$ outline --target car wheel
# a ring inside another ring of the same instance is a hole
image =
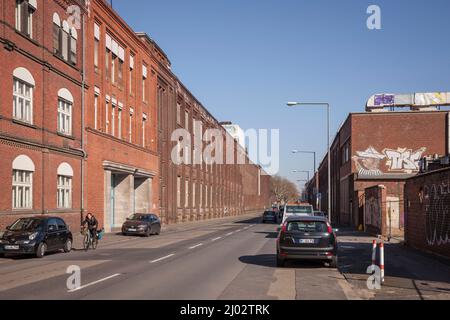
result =
[[[47,245],[43,242],[41,243],[40,243],[36,251],[36,257],[38,258],[42,258],[44,257],[47,250]]]
[[[150,237],[151,233],[152,235],[151,231],[151,227],[148,227],[148,228],[145,234],[145,237]]]
[[[329,267],[332,268],[337,268],[338,266],[338,258],[337,256],[333,256],[331,261],[329,263]]]
[[[282,268],[285,266],[285,260],[281,258],[277,255],[277,267]]]
[[[66,243],[65,244],[63,249],[65,253],[67,253],[71,252],[72,248],[72,241],[71,239],[67,239]]]

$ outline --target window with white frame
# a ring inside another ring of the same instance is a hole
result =
[[[114,136],[115,136],[115,110],[117,106],[116,100],[115,102],[114,98],[112,101],[111,116],[111,135]]]
[[[58,167],[57,174],[57,209],[68,209],[72,208],[72,188],[73,170],[71,166],[67,163],[63,163]]]
[[[66,89],[61,89],[58,93],[58,132],[65,135],[72,135],[72,115],[73,101],[73,97],[70,92]]]
[[[129,142],[132,143],[133,123],[133,119],[134,109],[132,108],[130,108],[129,123]]]
[[[110,100],[109,96],[106,97],[105,110],[105,117],[106,115],[105,124],[105,132],[108,133],[109,133],[109,127],[110,123],[109,118],[109,108]]]
[[[21,209],[33,209],[33,175],[35,168],[33,161],[29,157],[24,155],[20,155],[13,161],[12,168],[12,207],[14,210]]]
[[[145,147],[146,147],[146,132],[147,120],[148,118],[146,114],[143,114],[142,127],[142,146]]]
[[[147,68],[144,64],[143,68],[142,85],[142,101],[145,102],[147,101],[146,91],[147,89],[146,78],[147,80]]]
[[[123,106],[120,102],[119,104],[118,113],[118,138],[121,139],[122,139],[122,112]]]
[[[98,127],[98,112],[99,104],[98,106],[99,101],[100,91],[96,86],[95,90],[94,101],[94,127],[97,131]]]
[[[16,0],[15,17],[15,28],[20,32],[33,39],[33,15],[37,8],[37,4],[36,0]]]
[[[33,90],[34,86],[28,83],[17,78],[14,78],[13,101],[13,119],[21,121],[31,124],[33,123]]]
[[[94,26],[94,69],[97,73],[99,66],[99,57],[100,39],[100,26],[95,23]]]

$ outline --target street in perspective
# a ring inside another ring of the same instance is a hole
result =
[[[273,316],[270,300],[450,300],[450,87],[447,33],[449,1],[313,1],[192,1],[168,0],[163,3],[133,0],[0,0],[0,102],[0,300],[148,300],[204,301],[236,301],[229,311],[191,306],[176,311],[180,315],[202,315],[212,318],[223,311],[229,316]],[[430,50],[431,43],[440,44],[441,50]]]

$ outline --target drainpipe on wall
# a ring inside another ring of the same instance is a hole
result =
[[[82,16],[82,26],[83,30],[82,41],[82,76],[81,107],[81,119],[82,117],[81,126],[81,148],[83,153],[83,157],[81,163],[81,204],[80,221],[80,225],[81,225],[85,208],[84,197],[85,189],[84,168],[86,156],[85,145],[84,133],[85,135],[85,76],[86,72],[85,67],[86,49],[85,40],[86,35],[85,30],[85,18],[86,12],[84,12]]]

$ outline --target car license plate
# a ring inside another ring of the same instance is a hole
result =
[[[19,250],[19,246],[15,245],[5,245],[5,250]]]
[[[299,244],[315,244],[315,240],[313,239],[299,239],[297,240]]]
[[[136,232],[137,230],[138,229],[131,228],[127,230],[131,232]]]

